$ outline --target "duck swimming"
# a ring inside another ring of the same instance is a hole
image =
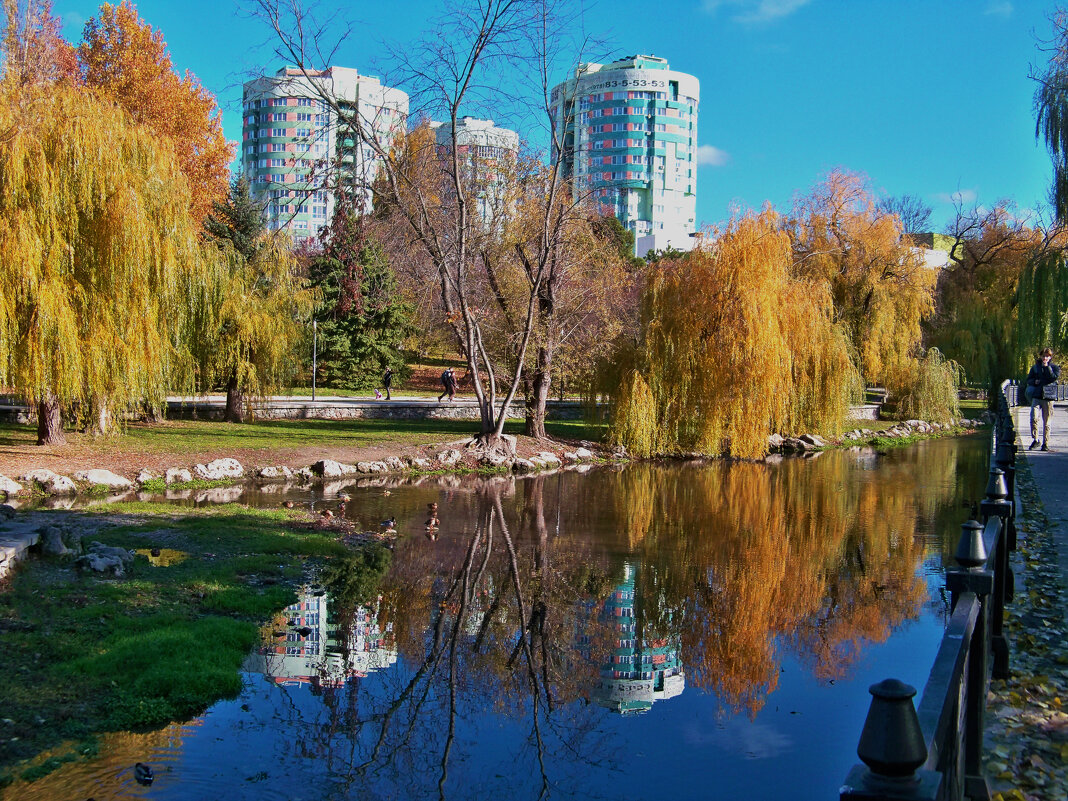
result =
[[[134,767],[134,777],[138,784],[147,786],[152,784],[154,777],[151,767],[144,763],[137,762]]]

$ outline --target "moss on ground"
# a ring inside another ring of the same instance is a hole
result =
[[[0,674],[5,676],[4,710],[0,724],[0,786],[15,775],[40,775],[45,766],[19,763],[66,741],[72,755],[91,751],[92,736],[105,731],[150,729],[195,716],[219,699],[235,696],[241,690],[240,665],[258,640],[258,626],[293,600],[305,560],[352,555],[333,533],[288,510],[253,510],[233,505],[175,513],[173,505],[135,503],[109,506],[104,513],[114,525],[93,535],[106,544],[130,549],[163,548],[184,552],[189,557],[156,567],[139,555],[126,579],[105,579],[77,573],[67,559],[31,559],[20,564],[0,592]],[[75,525],[78,513],[68,512],[55,515]],[[67,756],[53,756],[50,763],[57,767]]]

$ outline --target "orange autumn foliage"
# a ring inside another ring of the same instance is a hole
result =
[[[123,108],[131,120],[168,139],[191,188],[190,211],[196,222],[201,223],[216,201],[224,202],[228,190],[229,164],[233,157],[233,148],[224,138],[221,115],[213,97],[188,70],[181,78],[175,72],[162,34],[140,18],[133,4],[126,0],[118,5],[102,4],[99,16],[86,24],[78,55],[85,84]]]

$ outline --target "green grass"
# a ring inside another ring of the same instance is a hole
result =
[[[210,421],[170,420],[157,424],[138,423],[128,425],[124,434],[108,438],[108,450],[117,454],[153,453],[197,453],[205,451],[248,449],[267,451],[320,445],[325,455],[336,447],[361,447],[394,444],[402,445],[421,444],[472,435],[478,430],[476,421],[439,419],[412,420],[372,419],[338,420],[270,420],[239,424]],[[547,433],[554,438],[599,441],[607,428],[602,424],[588,424],[582,421],[548,421],[546,425]],[[36,448],[36,430],[33,425],[0,424],[0,451]],[[102,448],[101,440],[70,433],[68,448]],[[522,434],[523,421],[515,420],[506,424],[505,433]]]
[[[106,514],[119,524],[93,534],[93,539],[124,548],[166,548],[185,552],[189,557],[157,568],[140,555],[126,579],[104,579],[75,573],[65,560],[31,560],[21,563],[0,599],[0,672],[5,678],[3,717],[11,719],[0,742],[0,786],[14,775],[39,775],[46,766],[19,762],[62,743],[77,751],[98,732],[156,727],[196,715],[218,699],[235,696],[240,689],[239,666],[259,639],[259,627],[292,600],[304,560],[350,557],[352,552],[328,532],[321,531],[288,510],[251,510],[233,505],[185,512],[176,518],[173,505],[135,503],[109,506]],[[58,766],[66,756],[52,753],[48,765]],[[76,526],[78,514],[66,513],[66,519]]]

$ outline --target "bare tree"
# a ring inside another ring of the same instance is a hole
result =
[[[469,381],[480,411],[479,445],[491,459],[508,458],[515,447],[502,435],[509,407],[520,389],[533,352],[534,380],[526,385],[541,412],[530,433],[544,437],[544,410],[555,347],[578,324],[572,319],[563,330],[550,324],[562,305],[557,298],[577,251],[569,240],[577,222],[590,214],[580,198],[575,198],[559,161],[528,171],[508,170],[503,162],[476,168],[477,156],[463,139],[462,116],[492,103],[498,109],[510,107],[517,117],[544,119],[556,151],[561,152],[563,132],[550,111],[550,76],[557,73],[565,54],[578,54],[584,44],[567,33],[575,12],[553,0],[485,0],[452,5],[420,39],[392,52],[393,81],[411,94],[411,115],[417,122],[406,131],[381,126],[330,92],[326,83],[312,80],[349,33],[348,27],[327,41],[335,23],[321,21],[299,0],[256,0],[257,14],[274,32],[277,56],[298,69],[345,127],[373,154],[379,170],[373,180],[375,213],[383,237],[418,270],[424,267],[422,286],[436,285],[436,304],[467,362]],[[509,86],[537,86],[537,96],[514,97]],[[485,211],[486,201],[500,200],[496,212],[504,217],[494,221]],[[498,184],[487,188],[478,178],[490,172]],[[501,183],[512,177],[527,182],[523,187]],[[443,122],[434,129],[426,122],[432,115]],[[506,348],[490,340],[503,332]],[[583,291],[578,296],[595,299],[594,293]],[[508,325],[495,330],[503,315]]]
[[[895,215],[899,218],[904,233],[909,235],[930,232],[932,208],[919,197],[915,195],[904,194],[899,196],[891,196],[880,199],[877,203],[877,209],[883,213]]]
[[[354,138],[371,151],[379,167],[375,183],[376,205],[402,225],[409,242],[434,268],[447,324],[452,328],[466,363],[480,414],[479,444],[489,453],[509,453],[514,449],[502,436],[508,407],[516,394],[536,312],[538,293],[544,278],[544,264],[533,265],[518,350],[518,367],[507,381],[486,345],[478,296],[482,287],[478,248],[474,246],[480,230],[476,189],[471,185],[467,159],[458,125],[464,110],[497,88],[503,93],[502,74],[527,68],[537,60],[530,46],[538,20],[536,5],[528,0],[486,0],[476,3],[462,3],[446,11],[431,31],[395,55],[399,75],[412,90],[415,109],[443,116],[443,141],[425,126],[410,133],[377,124],[360,113],[360,108],[333,95],[327,83],[311,80],[348,34],[347,28],[331,43],[326,40],[333,26],[320,22],[299,0],[257,0],[258,14],[275,32],[278,55],[297,67]]]

